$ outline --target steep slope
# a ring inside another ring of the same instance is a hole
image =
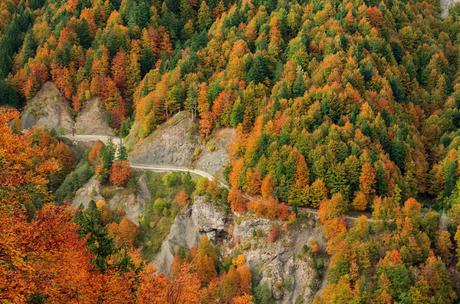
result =
[[[74,123],[71,114],[71,110],[67,102],[53,83],[46,82],[36,96],[28,102],[22,114],[22,122],[23,128],[28,129],[35,126],[42,127],[55,130],[62,134],[71,134]]]
[[[166,165],[173,165],[185,167],[190,167],[193,160],[194,151],[200,146],[199,142],[199,138],[196,133],[196,126],[189,113],[185,112],[181,112],[173,117],[149,136],[131,148],[129,155],[132,162],[139,163]],[[127,142],[128,148],[130,145],[130,139],[128,138]]]
[[[172,117],[163,124],[158,126],[152,134],[133,145],[134,139],[131,134],[126,138],[127,146],[130,147],[129,156],[130,161],[137,164],[148,164],[172,166],[198,169],[213,175],[217,174],[219,177],[223,177],[223,169],[229,160],[229,146],[235,135],[234,129],[228,128],[216,130],[205,144],[200,140],[197,123],[192,119],[192,115],[186,111],[182,111]]]
[[[76,119],[75,126],[75,134],[105,135],[113,136],[114,132],[108,123],[108,115],[103,108],[102,103],[98,98],[92,98],[86,102],[84,107],[78,115]]]
[[[320,285],[324,265],[317,264],[324,262],[320,256],[308,254],[306,250],[313,240],[318,241],[322,249],[323,242],[321,228],[316,218],[304,218],[287,230],[280,232],[280,236],[273,240],[269,240],[269,236],[274,226],[278,227],[284,223],[246,216],[241,217],[231,213],[226,213],[222,207],[210,202],[204,197],[196,197],[191,207],[184,210],[177,216],[168,235],[164,241],[160,251],[152,263],[154,267],[167,274],[171,272],[171,264],[178,248],[190,249],[198,244],[201,236],[205,235],[219,247],[225,255],[233,255],[242,254],[253,271],[255,286],[266,284],[272,299],[279,303],[307,303],[312,300]]]
[[[436,181],[428,179],[435,160],[442,153],[437,146],[444,130],[437,130],[427,119],[445,107],[451,108],[451,115],[441,126],[455,126],[453,118],[459,111],[449,102],[458,90],[458,25],[455,16],[441,20],[438,15],[439,8],[431,1],[324,1],[320,2],[284,1],[252,1],[239,3],[224,13],[211,27],[201,48],[184,51],[174,67],[166,70],[158,66],[147,73],[134,95],[136,120],[131,131],[132,137],[141,141],[165,119],[165,115],[183,108],[198,114],[200,135],[205,138],[216,128],[227,126],[238,127],[232,156],[233,168],[239,172],[239,179],[232,186],[242,192],[260,193],[258,186],[265,177],[270,179],[275,199],[294,205],[318,207],[319,200],[309,193],[313,184],[324,184],[327,196],[342,192],[349,210],[356,197],[366,196],[365,210],[370,207],[374,196],[390,196],[399,188],[403,197],[420,196],[433,199],[432,184],[443,184],[444,178],[439,175]]]

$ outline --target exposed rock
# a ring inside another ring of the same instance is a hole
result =
[[[270,231],[272,226],[282,224],[276,222],[258,218],[245,218],[239,224],[235,224],[233,232],[233,239],[241,243],[236,249],[244,255],[247,262],[253,271],[255,277],[255,281],[260,283],[265,282],[272,292],[273,297],[277,303],[296,303],[301,300],[305,303],[310,302],[319,286],[319,277],[313,262],[312,258],[304,253],[303,246],[309,243],[312,239],[316,239],[322,245],[323,243],[321,229],[320,225],[313,219],[309,220],[303,220],[295,227],[287,232],[282,232],[280,239],[275,242],[269,242],[266,236]]]
[[[74,198],[72,202],[72,206],[78,208],[82,205],[85,209],[89,204],[91,200],[92,200],[96,201],[100,199],[104,199],[100,193],[101,186],[99,180],[95,177],[97,176],[93,176],[83,187],[78,190],[77,191]]]
[[[247,216],[242,217],[236,220],[226,214],[222,208],[206,201],[204,197],[197,197],[192,207],[180,213],[176,218],[158,254],[152,264],[158,270],[168,275],[170,274],[170,267],[177,249],[182,246],[189,249],[197,245],[201,236],[206,235],[216,244],[225,255],[232,254],[243,254],[254,275],[254,282],[259,283],[266,283],[272,292],[273,297],[277,303],[307,303],[311,301],[319,287],[320,282],[313,258],[306,254],[303,247],[314,239],[318,241],[320,247],[324,246],[321,228],[316,218],[303,218],[288,231],[283,231],[279,239],[274,242],[270,242],[267,237],[273,225],[282,225],[282,223],[266,219]],[[234,247],[235,242],[240,245]]]
[[[455,4],[458,3],[460,3],[460,0],[440,0],[440,4],[442,12],[441,16],[444,18],[445,18],[448,16],[449,8]]]
[[[169,120],[147,137],[139,142],[130,153],[130,161],[138,163],[152,163],[158,165],[170,165],[186,167],[191,165],[195,148],[199,147],[199,138],[196,133],[196,124],[192,119],[191,114],[187,112],[180,112]]]
[[[216,242],[219,237],[224,237],[226,226],[225,228],[226,220],[226,213],[219,207],[214,204],[207,202],[204,197],[197,197],[193,203],[191,215],[194,226],[197,227],[200,234],[206,234],[211,241]]]
[[[152,200],[151,199],[151,194],[148,188],[147,183],[147,178],[145,174],[142,174],[138,179],[138,196],[140,200],[141,198],[144,202]]]
[[[170,274],[170,267],[174,257],[176,249],[180,247],[184,247],[190,249],[198,244],[201,236],[206,235],[213,241],[217,241],[218,237],[225,235],[226,213],[219,207],[214,204],[207,202],[204,197],[197,197],[194,202],[191,208],[188,208],[177,215],[168,235],[163,242],[160,251],[157,255],[152,263],[155,269],[168,275]]]
[[[200,236],[198,229],[194,224],[191,217],[192,209],[187,209],[177,215],[174,222],[171,227],[169,233],[163,242],[159,252],[151,264],[158,271],[170,275],[172,262],[177,248],[183,247],[190,248],[194,247],[199,242]]]
[[[59,133],[63,134],[70,133],[73,127],[74,122],[71,116],[71,110],[67,102],[56,87],[52,82],[46,82],[37,94],[37,95],[28,102],[22,114],[22,124],[23,128],[28,129],[37,126],[55,130]]]
[[[224,129],[218,130],[202,150],[199,157],[195,163],[195,168],[208,172],[212,174],[220,174],[222,177],[222,170],[224,166],[228,163],[229,159],[228,152],[228,148],[235,135],[235,130],[230,128],[226,128]]]
[[[133,193],[125,193],[124,190],[116,193],[113,197],[108,200],[109,207],[113,210],[119,209],[124,210],[127,218],[137,225],[139,225],[139,215],[141,211],[141,207],[136,198],[136,195]]]
[[[151,196],[146,184],[146,177],[143,173],[138,179],[138,189],[136,193],[130,192],[123,188],[118,188],[112,189],[113,195],[107,202],[108,206],[113,210],[120,208],[125,211],[127,217],[138,226],[139,224],[140,215],[144,207],[146,201],[150,200],[150,196]],[[86,208],[91,200],[96,201],[104,198],[101,192],[102,187],[98,179],[94,175],[84,186],[77,191],[72,203],[72,206],[77,208],[82,206]]]
[[[134,223],[139,226],[140,215],[144,209],[145,203],[151,199],[151,195],[147,187],[145,174],[143,174],[137,179],[138,188],[136,193],[132,193],[126,192],[122,187],[108,202],[108,204],[112,210],[120,208],[125,211],[127,217]]]
[[[194,168],[207,172],[213,175],[222,175],[224,166],[229,162],[228,148],[235,135],[235,130],[230,128],[219,129],[209,140],[204,147],[200,142],[200,137],[198,134],[198,126],[189,112],[183,111],[178,113],[162,125],[157,128],[154,132],[145,138],[134,144],[134,135],[130,135],[126,140],[128,147],[132,147],[129,156],[130,161],[137,163],[151,163],[149,164]]]
[[[76,134],[104,135],[114,136],[113,130],[110,127],[107,122],[109,117],[103,108],[101,102],[98,98],[93,98],[88,100],[76,120],[75,126],[75,130]]]

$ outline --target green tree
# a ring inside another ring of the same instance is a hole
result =
[[[102,221],[101,212],[96,206],[95,202],[92,200],[86,210],[81,210],[75,217],[75,221],[79,226],[78,232],[81,237],[87,237],[87,241],[88,247],[95,255],[94,263],[97,268],[102,271],[106,270],[108,266],[108,257],[116,252],[116,248],[113,240],[109,235],[105,226]]]
[[[195,120],[197,116],[198,106],[198,88],[196,82],[192,82],[189,86],[187,90],[185,104],[185,109],[190,112],[192,113],[192,119]]]
[[[239,96],[233,105],[230,118],[230,122],[232,126],[232,127],[236,128],[236,127],[238,124],[243,122],[245,108],[240,97]]]
[[[384,170],[381,163],[379,162],[377,166],[375,171],[376,177],[376,182],[375,187],[376,193],[378,196],[382,196],[386,194],[387,194],[388,189],[387,188],[387,183]]]
[[[257,304],[270,304],[274,303],[274,300],[272,296],[272,293],[267,284],[268,283],[261,283],[255,288],[254,293],[254,303]]]
[[[212,22],[212,18],[210,10],[205,0],[203,0],[200,5],[200,7],[198,11],[198,21],[199,29],[202,30],[207,30],[207,29],[210,25]]]
[[[29,60],[29,58],[33,58],[34,57],[37,46],[34,38],[32,32],[28,32],[25,37],[23,47],[23,63],[26,64]]]
[[[91,46],[92,42],[92,38],[90,34],[88,25],[87,21],[83,18],[76,28],[76,32],[81,46],[86,49],[87,49]]]
[[[457,162],[455,161],[450,161],[445,165],[444,172],[445,180],[444,185],[445,183],[444,194],[448,197],[452,192],[455,187],[457,180]]]
[[[301,72],[297,73],[296,78],[293,84],[293,97],[296,97],[303,96],[304,92],[305,92],[306,88],[303,77],[303,73],[299,73]]]

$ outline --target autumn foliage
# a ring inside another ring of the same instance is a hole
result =
[[[110,172],[110,177],[109,177],[111,184],[115,185],[116,186],[123,187],[129,179],[131,176],[131,170],[129,162],[125,160],[118,160],[120,161],[115,161],[112,165]]]
[[[121,219],[119,224],[114,222],[108,225],[108,230],[110,234],[114,236],[117,246],[124,244],[133,247],[136,239],[138,227],[129,219],[126,216]]]
[[[170,279],[161,274],[157,274],[151,267],[145,265],[137,250],[122,249],[124,245],[133,246],[137,231],[137,226],[124,216],[119,223],[108,224],[109,235],[105,234],[103,223],[111,219],[112,215],[104,201],[100,200],[92,205],[89,211],[80,210],[77,217],[76,211],[67,205],[58,206],[51,203],[45,203],[32,214],[25,212],[33,198],[41,198],[44,202],[50,197],[46,187],[48,174],[59,170],[59,161],[55,159],[45,160],[49,155],[33,140],[33,134],[15,134],[7,123],[18,116],[16,112],[3,110],[0,114],[0,149],[2,172],[0,179],[2,190],[0,200],[0,300],[6,303],[28,303],[45,300],[50,303],[162,303],[201,303],[209,285],[216,277],[216,251],[207,239],[203,239],[194,256],[193,262],[181,265],[177,274]],[[251,297],[249,293],[250,271],[240,263],[231,271],[236,271],[237,286],[235,290],[221,289],[221,283],[217,285],[219,292],[212,287],[214,300],[221,296],[229,299],[227,303],[236,298],[237,303],[246,303]],[[111,252],[106,261],[107,266],[103,271],[94,263],[95,259],[103,256],[106,252],[97,252],[102,247]],[[110,234],[115,238],[115,249],[111,244]],[[226,285],[230,283],[234,275],[225,278]],[[50,140],[41,132],[41,141]],[[32,192],[25,189],[37,189]]]
[[[98,158],[100,156],[101,152],[104,147],[104,144],[100,141],[96,141],[91,148],[88,154],[88,160],[90,163],[94,163]]]
[[[73,114],[79,115],[89,98],[100,98],[110,124],[121,137],[128,135],[130,143],[140,142],[176,113],[188,111],[202,141],[213,140],[218,128],[234,128],[236,136],[229,146],[228,194],[215,183],[207,183],[200,192],[222,202],[227,201],[235,213],[249,212],[272,219],[295,219],[290,210],[302,213],[303,208],[316,208],[327,240],[326,251],[331,255],[326,286],[318,297],[317,303],[452,303],[458,300],[458,262],[460,235],[460,145],[459,8],[453,5],[449,12],[436,1],[269,1],[199,0],[165,1],[136,0],[84,1],[2,0],[0,6],[0,105],[26,106],[45,82],[52,81],[72,107]],[[8,235],[23,237],[28,225],[45,230],[50,228],[35,222],[47,216],[54,191],[75,164],[70,148],[60,139],[40,130],[20,132],[18,112],[1,109],[0,126],[0,211],[13,228],[3,227]],[[191,260],[186,260],[182,276],[202,289],[199,293],[181,287],[180,277],[175,287],[168,279],[143,270],[123,273],[109,268],[106,275],[82,265],[81,285],[85,286],[86,274],[101,288],[91,290],[93,302],[127,303],[131,302],[154,303],[202,300],[209,303],[248,302],[250,295],[241,287],[237,264],[210,280],[197,274]],[[37,282],[45,289],[28,291],[26,284],[14,278],[3,283],[9,286],[16,280],[19,298],[7,298],[6,302],[86,302],[87,294],[72,286],[65,290],[66,298],[58,298],[59,288],[67,288],[66,282],[56,281],[54,273],[43,273],[51,283]],[[109,148],[97,143],[88,156],[101,182],[125,187],[130,177],[129,166],[115,160]],[[40,260],[19,243],[17,252],[27,250],[23,260],[31,265]],[[198,255],[204,270],[210,263],[208,258]],[[139,282],[144,275],[152,280],[146,288]],[[20,268],[4,267],[5,275]],[[55,207],[58,214],[74,211]],[[102,208],[105,225],[110,213]],[[70,179],[68,190],[79,186]],[[24,278],[35,278],[33,268]],[[55,246],[60,249],[66,240],[59,240]],[[96,234],[87,233],[87,244]],[[177,203],[187,201],[181,193]],[[48,257],[52,266],[56,257]]]

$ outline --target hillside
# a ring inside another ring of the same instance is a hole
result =
[[[0,111],[4,142],[0,146],[0,202],[10,200],[18,209],[2,209],[5,224],[17,221],[22,227],[3,226],[7,246],[0,243],[0,263],[3,245],[13,255],[11,239],[21,240],[20,232],[33,225],[46,225],[47,205],[55,201],[76,212],[66,203],[75,198],[86,208],[77,212],[75,225],[63,225],[74,231],[65,252],[87,243],[88,252],[79,251],[79,257],[89,274],[93,257],[100,280],[116,280],[104,272],[141,284],[131,287],[124,302],[148,301],[148,283],[138,275],[149,269],[141,267],[135,249],[142,249],[143,258],[152,259],[161,247],[162,269],[171,269],[169,279],[155,274],[155,285],[173,286],[181,280],[198,282],[180,301],[235,304],[248,303],[295,302],[300,287],[283,282],[294,271],[287,271],[289,257],[283,256],[276,270],[282,282],[257,277],[267,269],[253,261],[259,247],[267,247],[267,256],[305,254],[309,270],[315,258],[328,254],[327,280],[319,292],[312,286],[304,300],[321,303],[456,303],[460,297],[459,273],[460,235],[460,7],[459,1],[415,0],[279,0],[91,0],[6,0],[0,3],[0,104],[22,109],[22,128],[45,127],[56,132],[33,129],[21,133],[18,114],[10,109]],[[243,236],[236,233],[226,240],[200,239],[197,234],[182,236],[180,220],[190,223],[195,201],[204,196],[209,203],[217,204],[230,216],[225,230],[236,232],[246,217],[267,222],[261,233],[276,241],[283,226],[288,238],[280,242],[258,243],[257,227]],[[148,175],[149,185],[159,196],[137,202],[137,183],[130,163],[198,169],[215,176],[221,181],[174,174]],[[116,135],[127,145],[115,153],[116,146],[97,142],[77,160],[70,147],[56,135],[75,131],[79,134]],[[60,303],[59,293],[41,281],[47,288],[33,285],[27,292],[9,289],[7,301],[38,302]],[[324,239],[321,246],[301,237],[317,226],[302,227],[305,209],[316,210]],[[0,270],[12,277],[22,275],[12,256]],[[36,261],[46,261],[44,246],[33,243],[40,254]],[[41,265],[34,264],[28,270],[38,278]],[[162,293],[158,301],[178,302]],[[305,245],[304,252],[292,244],[297,239]],[[262,287],[250,285],[259,281],[268,283]],[[308,275],[301,282],[317,282]],[[100,241],[109,247],[97,248]],[[134,233],[136,223],[141,232]],[[24,244],[23,253],[31,249]]]
[[[183,1],[181,5],[126,1],[117,3],[50,3],[44,1],[10,13],[12,22],[5,26],[4,44],[11,36],[10,31],[24,25],[24,41],[17,41],[17,48],[8,54],[3,75],[9,75],[5,80],[26,99],[33,97],[43,82],[51,78],[77,113],[85,113],[95,96],[100,98],[111,125],[135,143],[150,135],[158,125],[185,108],[199,119],[199,133],[204,138],[220,127],[238,127],[233,163],[243,162],[241,179],[236,187],[247,192],[248,176],[255,174],[262,180],[270,170],[276,199],[290,204],[316,206],[294,188],[294,164],[301,157],[307,168],[307,184],[321,179],[331,194],[340,192],[351,202],[358,191],[361,167],[370,165],[377,179],[370,194],[390,196],[398,185],[404,198],[415,196],[432,198],[430,206],[442,206],[453,191],[451,185],[440,195],[439,189],[451,177],[441,177],[438,169],[451,148],[446,146],[453,138],[449,134],[456,128],[458,84],[458,42],[455,9],[450,17],[441,20],[439,6],[429,2],[404,1],[354,4],[346,1],[314,2],[276,2],[253,1],[234,4],[221,2],[205,4]],[[199,25],[197,32],[189,29],[193,24]],[[90,119],[77,125],[90,125]]]

